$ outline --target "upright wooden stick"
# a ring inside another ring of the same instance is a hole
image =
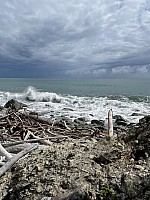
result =
[[[108,135],[109,137],[113,137],[113,113],[111,108],[108,112]]]

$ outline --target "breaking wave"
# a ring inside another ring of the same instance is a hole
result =
[[[36,101],[34,102],[47,102],[60,103],[61,101],[61,97],[55,93],[45,92],[40,92],[33,87],[31,86],[30,86],[22,93],[13,93],[7,92],[5,93],[5,97],[8,99],[12,99],[12,98],[20,100],[32,101],[32,102]]]

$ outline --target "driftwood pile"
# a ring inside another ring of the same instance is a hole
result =
[[[104,136],[104,133],[100,132],[98,134],[98,130],[92,131],[94,130],[82,130],[72,129],[67,125],[65,121],[63,121],[64,124],[60,126],[59,123],[52,122],[46,119],[39,118],[38,115],[26,114],[28,113],[16,111],[12,111],[2,117],[0,117],[0,141],[2,145],[7,146],[11,146],[19,144],[28,143],[38,142],[46,144],[51,144],[50,141],[51,139],[53,142],[57,142],[60,140],[71,138],[92,137],[96,134],[102,137]]]
[[[67,131],[58,127],[54,126],[52,123],[42,119],[38,118],[38,116],[32,115],[26,113],[22,113],[18,111],[16,112],[17,111],[7,114],[7,115],[0,118],[0,132],[1,130],[0,140],[4,146],[11,145],[15,145],[24,143],[28,142],[29,143],[37,142],[41,142],[45,144],[50,144],[49,141],[51,139],[55,139],[66,138]],[[53,130],[54,132],[51,131]]]
[[[79,130],[70,128],[64,120],[63,122],[63,126],[58,123],[50,121],[49,120],[38,117],[38,114],[24,112],[26,111],[22,109],[27,106],[17,101],[12,99],[5,104],[6,112],[0,118],[0,166],[2,166],[0,169],[0,177],[19,159],[25,155],[32,150],[38,147],[38,144],[41,143],[46,145],[50,145],[54,142],[60,142],[65,140],[81,138],[82,137],[91,137],[99,135],[99,137],[103,137],[106,135],[98,130]]]

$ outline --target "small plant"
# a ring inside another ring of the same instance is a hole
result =
[[[116,200],[116,194],[109,189],[111,188],[106,188],[102,190],[101,193],[101,197],[105,200]]]

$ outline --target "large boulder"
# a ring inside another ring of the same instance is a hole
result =
[[[115,119],[114,126],[114,127],[118,126],[122,126],[123,127],[127,126],[128,123],[127,122],[123,117],[119,115],[114,115],[116,116],[113,116],[114,121]]]
[[[140,122],[128,130],[127,134],[125,135],[124,140],[126,143],[131,144],[133,149],[132,154],[135,160],[139,160],[141,158],[147,158],[145,157],[150,156],[150,116],[146,116],[138,121]]]
[[[12,99],[8,101],[4,106],[6,108],[8,108],[12,110],[17,110],[21,109],[25,107],[26,107],[28,106],[22,103],[17,101],[17,100]]]

